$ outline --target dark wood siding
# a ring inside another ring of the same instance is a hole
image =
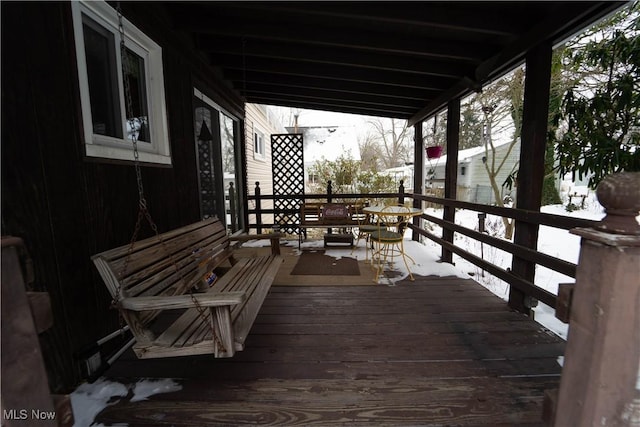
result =
[[[109,309],[109,296],[89,260],[92,254],[128,242],[133,231],[137,209],[137,190],[133,165],[110,163],[85,158],[81,128],[81,118],[70,7],[68,3],[2,2],[2,233],[23,237],[35,264],[36,286],[51,293],[55,326],[43,335],[41,341],[53,391],[59,391],[70,388],[81,379],[80,366],[73,358],[74,351],[116,329],[119,323],[115,311]],[[212,79],[213,73],[192,51],[192,47],[181,38],[173,35],[164,18],[155,13],[152,4],[126,4],[125,15],[163,47],[165,86],[173,167],[143,167],[142,173],[151,213],[161,232],[200,219],[193,138],[192,100],[194,79],[198,79],[202,92],[242,118],[242,103],[230,90]],[[140,236],[149,236],[151,232],[146,226]]]

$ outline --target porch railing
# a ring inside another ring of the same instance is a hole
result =
[[[537,225],[543,225],[563,230],[567,230],[577,227],[593,227],[597,222],[595,221],[519,209],[485,205],[423,195],[413,194],[412,198],[422,204],[426,202],[454,208],[459,208],[513,219],[517,221]],[[438,225],[444,230],[460,233],[470,238],[504,251],[534,264],[542,266],[575,279],[576,271],[576,264],[545,254],[534,249],[515,244],[510,241],[489,235],[428,214],[423,214],[420,218]],[[452,239],[446,239],[429,232],[426,228],[414,223],[411,227],[415,234],[423,236],[441,245],[444,249],[452,252],[530,296],[554,308],[556,307],[556,295],[515,274],[508,269],[504,269],[453,244]]]
[[[403,181],[400,181],[398,192],[390,193],[333,193],[331,180],[327,186],[327,192],[323,194],[301,194],[284,196],[262,195],[258,181],[254,189],[254,194],[247,197],[249,206],[248,213],[249,218],[248,227],[250,231],[255,230],[258,234],[264,232],[262,230],[276,227],[280,229],[291,228],[296,228],[300,223],[281,223],[275,224],[271,221],[264,221],[262,217],[267,216],[272,218],[276,213],[285,215],[288,217],[294,217],[299,213],[299,209],[277,209],[264,207],[264,201],[275,201],[275,199],[296,200],[301,200],[302,203],[309,202],[341,202],[370,201],[374,203],[385,199],[397,201],[402,204],[410,194],[405,193]],[[253,222],[250,220],[254,218]]]
[[[516,257],[565,275],[575,279],[577,265],[561,259],[521,245],[515,244],[507,240],[491,236],[479,230],[475,230],[423,212],[410,226],[413,232],[413,239],[418,241],[421,235],[439,244],[443,249],[459,256],[531,297],[555,309],[557,299],[556,295],[513,273],[510,268],[503,268],[455,245],[453,239],[453,233],[459,233],[484,244],[504,251]],[[383,199],[397,200],[400,204],[412,199],[414,207],[421,208],[437,205],[470,210],[484,215],[489,214],[513,219],[517,221],[539,226],[543,225],[563,230],[568,230],[577,227],[592,227],[598,222],[589,220],[531,211],[472,203],[426,195],[405,193],[402,181],[398,193],[333,194],[329,183],[327,193],[283,196],[278,198],[297,199],[304,201],[370,201],[374,203]],[[267,228],[294,227],[300,224],[275,224],[263,221],[263,215],[274,215],[277,211],[272,208],[263,208],[264,201],[275,199],[274,195],[262,195],[258,184],[254,195],[248,197],[250,207],[248,211],[249,218],[254,220],[248,224],[250,229],[260,233]],[[423,221],[427,221],[442,227],[442,236],[435,235],[425,227]],[[277,212],[293,215],[299,212],[295,209]]]

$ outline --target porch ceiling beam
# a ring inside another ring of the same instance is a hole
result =
[[[410,87],[421,89],[430,89],[443,90],[452,85],[458,79],[439,76],[425,76],[382,70],[372,70],[333,64],[328,64],[320,66],[284,60],[273,60],[262,58],[255,58],[243,64],[242,58],[233,55],[216,55],[211,57],[213,65],[228,69],[234,69],[244,71],[260,71],[279,74],[305,76],[314,78],[342,80]]]
[[[408,120],[408,125],[412,126],[443,109],[449,99],[459,98],[472,91],[470,84],[462,80],[461,80],[442,93],[436,98],[429,102],[426,107],[423,108],[413,115]]]
[[[348,97],[345,92],[328,89],[317,89],[305,87],[289,87],[287,93],[294,95],[311,98],[344,100],[346,99],[373,105],[380,105],[401,106],[417,108],[424,104],[425,100],[423,99],[407,100],[409,99],[390,96],[381,96],[368,93],[350,93]],[[247,94],[267,94],[278,95],[283,93],[283,86],[258,83],[249,83],[245,85]],[[243,82],[238,82],[236,89],[242,92],[245,88]]]
[[[399,99],[416,100],[426,100],[433,99],[439,92],[435,89],[420,89],[370,83],[339,80],[325,81],[302,76],[280,75],[275,75],[259,72],[249,71],[244,73],[240,70],[226,69],[224,73],[224,78],[231,81],[236,89],[242,89],[245,83],[249,86],[253,83],[271,86],[278,93],[286,93],[297,88],[302,88],[320,90],[331,90],[343,93],[347,96],[351,94],[362,94],[375,95],[383,98],[388,97]]]
[[[358,114],[368,116],[375,116],[392,118],[405,119],[410,115],[410,111],[406,110],[401,111],[391,108],[371,108],[359,106],[355,107],[350,104],[325,102],[316,101],[310,102],[305,101],[288,97],[284,98],[280,96],[274,98],[263,96],[257,96],[246,99],[248,102],[296,108],[312,109],[353,114]]]
[[[289,98],[293,101],[304,103],[313,103],[318,105],[322,105],[328,108],[331,107],[343,107],[348,106],[363,111],[384,111],[391,114],[395,117],[402,117],[406,118],[411,112],[410,108],[402,106],[397,106],[386,104],[372,104],[358,101],[351,99],[346,100],[326,97],[324,98],[313,98],[295,95],[290,95]],[[270,94],[256,94],[255,98],[269,98]]]
[[[197,44],[201,50],[206,51],[215,56],[222,54],[227,55],[237,55],[241,61],[243,54],[248,63],[255,58],[261,58],[297,61],[320,64],[332,64],[417,74],[456,77],[463,75],[473,76],[476,67],[479,63],[468,61],[433,59],[403,55],[391,54],[382,55],[374,52],[351,49],[338,49],[315,45],[307,46],[301,44],[273,42],[251,39],[245,41],[244,47],[242,41],[234,38],[205,35],[198,37]]]
[[[351,49],[374,52],[380,54],[395,53],[393,54],[430,58],[438,58],[475,63],[485,60],[494,51],[504,45],[498,40],[482,42],[473,38],[466,40],[452,40],[440,37],[430,37],[417,35],[408,31],[386,32],[371,26],[365,31],[356,31],[352,28],[339,28],[328,23],[305,27],[298,22],[293,26],[291,22],[272,23],[265,25],[264,20],[249,22],[245,19],[239,24],[235,21],[203,12],[180,17],[183,13],[179,8],[174,17],[176,29],[200,35],[217,35],[234,37],[240,39],[269,41]]]
[[[405,100],[400,100],[393,98],[383,98],[373,95],[359,94],[361,95],[352,95],[347,98],[343,93],[329,90],[311,90],[303,88],[288,91],[289,96],[302,99],[305,98],[309,100],[320,100],[330,102],[348,103],[352,105],[374,106],[377,108],[397,108],[409,111],[419,108],[424,103],[420,100],[409,103]],[[246,97],[261,96],[279,96],[283,91],[274,90],[268,86],[263,86],[256,84],[247,87],[246,92]],[[242,91],[242,87],[237,89]]]
[[[325,22],[329,20],[337,25],[359,26],[363,28],[370,28],[373,21],[388,28],[416,28],[431,32],[453,31],[473,35],[482,34],[508,36],[516,34],[521,30],[516,23],[502,19],[505,9],[516,9],[522,13],[534,13],[533,8],[517,2],[504,2],[494,5],[485,3],[474,5],[466,4],[460,7],[454,3],[404,3],[394,7],[384,4],[369,3],[364,11],[361,5],[347,3],[317,4],[299,6],[294,3],[278,4],[263,4],[236,2],[232,7],[240,10],[280,16],[284,19],[299,19],[302,15],[305,20]],[[494,13],[490,13],[487,9],[493,9]],[[477,19],[481,14],[484,19]]]
[[[317,94],[293,89],[293,93],[307,103],[315,99],[336,101],[341,90],[346,98],[355,95],[353,105],[357,108],[364,102],[372,109],[377,105],[397,106],[406,97],[402,112],[395,110],[394,117],[408,118],[413,125],[445,107],[449,101],[479,90],[491,79],[498,77],[524,61],[527,51],[542,42],[556,42],[619,7],[625,2],[564,1],[560,2],[407,2],[403,3],[381,2],[310,2],[172,2],[165,2],[166,17],[176,31],[187,32],[201,53],[207,54],[213,68],[225,76],[243,74],[241,79],[234,77],[233,86],[250,97],[254,95],[246,75],[263,76],[262,84],[273,84],[270,88],[259,86],[257,90],[283,104],[292,88],[303,86],[305,81],[315,89],[323,88],[329,92]],[[387,90],[402,91],[402,95],[389,94]],[[283,92],[275,94],[276,86],[283,86]],[[379,91],[384,95],[378,100],[372,99]],[[281,82],[288,79],[297,81],[289,85]],[[346,89],[349,84],[355,87],[352,92]],[[424,102],[416,107],[415,98]],[[416,91],[416,95],[407,95],[407,91]],[[405,116],[405,110],[416,108]],[[340,100],[341,107],[349,104]],[[365,91],[367,96],[358,96]]]

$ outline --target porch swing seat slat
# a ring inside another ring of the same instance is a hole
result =
[[[224,225],[217,219],[210,219],[167,232],[135,243],[132,249],[127,245],[94,255],[92,259],[123,317],[136,339],[134,350],[139,358],[169,357],[200,354],[212,354],[216,357],[230,357],[244,348],[244,342],[282,262],[279,250],[279,234],[228,237]],[[266,238],[271,239],[271,255],[235,259],[233,240],[242,241]],[[167,327],[156,318],[166,310],[185,310]],[[220,277],[209,287],[203,279],[214,270]]]
[[[154,344],[163,347],[184,347],[188,341],[192,345],[206,339],[206,336],[201,336],[201,340],[197,341],[194,336],[197,331],[193,331],[202,327],[206,330],[209,330],[208,325],[200,319],[199,313],[194,309],[190,309],[183,314],[178,321],[174,322],[168,330],[155,340]]]
[[[262,258],[242,258],[214,285],[215,292],[222,294],[236,294],[240,292],[246,296],[244,304],[238,303],[231,306],[230,316],[234,327],[235,345],[236,351],[244,349],[244,342],[255,317],[249,319],[248,315],[242,316],[244,312],[257,314],[257,309],[245,306],[253,301],[263,301],[269,288],[259,287],[261,278],[270,278],[272,282],[279,265],[270,262],[266,263]],[[177,346],[182,348],[190,342],[195,343],[205,340],[211,340],[211,328],[204,326],[196,309],[194,308],[188,310],[183,314],[164,332],[155,340],[154,344],[163,347]],[[270,268],[276,272],[268,273]],[[262,291],[265,295],[259,295]]]

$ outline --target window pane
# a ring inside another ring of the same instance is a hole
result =
[[[122,128],[120,123],[121,119],[117,80],[116,63],[113,35],[85,16],[83,20],[83,28],[88,82],[93,129],[93,133],[115,137],[122,138]]]
[[[240,213],[238,186],[239,181],[236,172],[235,133],[235,123],[233,119],[220,112],[220,122],[221,148],[225,195],[229,194],[230,184],[233,184],[235,194],[236,194],[235,200],[232,207],[230,201],[224,204],[228,213],[227,218],[227,226],[230,227],[232,232],[239,230],[238,221]]]
[[[255,134],[255,143],[254,152],[259,155],[264,155],[264,143],[263,134],[261,133],[256,131]]]
[[[223,171],[232,175],[235,174],[235,152],[234,121],[226,115],[221,114],[221,135],[222,147],[223,167]]]
[[[126,53],[123,59],[124,79],[128,78],[131,106],[125,92],[125,105],[127,109],[127,120],[128,138],[131,139],[131,131],[129,119],[133,118],[137,140],[139,141],[150,142],[149,128],[148,109],[146,92],[145,69],[144,59],[129,49],[125,48]]]

